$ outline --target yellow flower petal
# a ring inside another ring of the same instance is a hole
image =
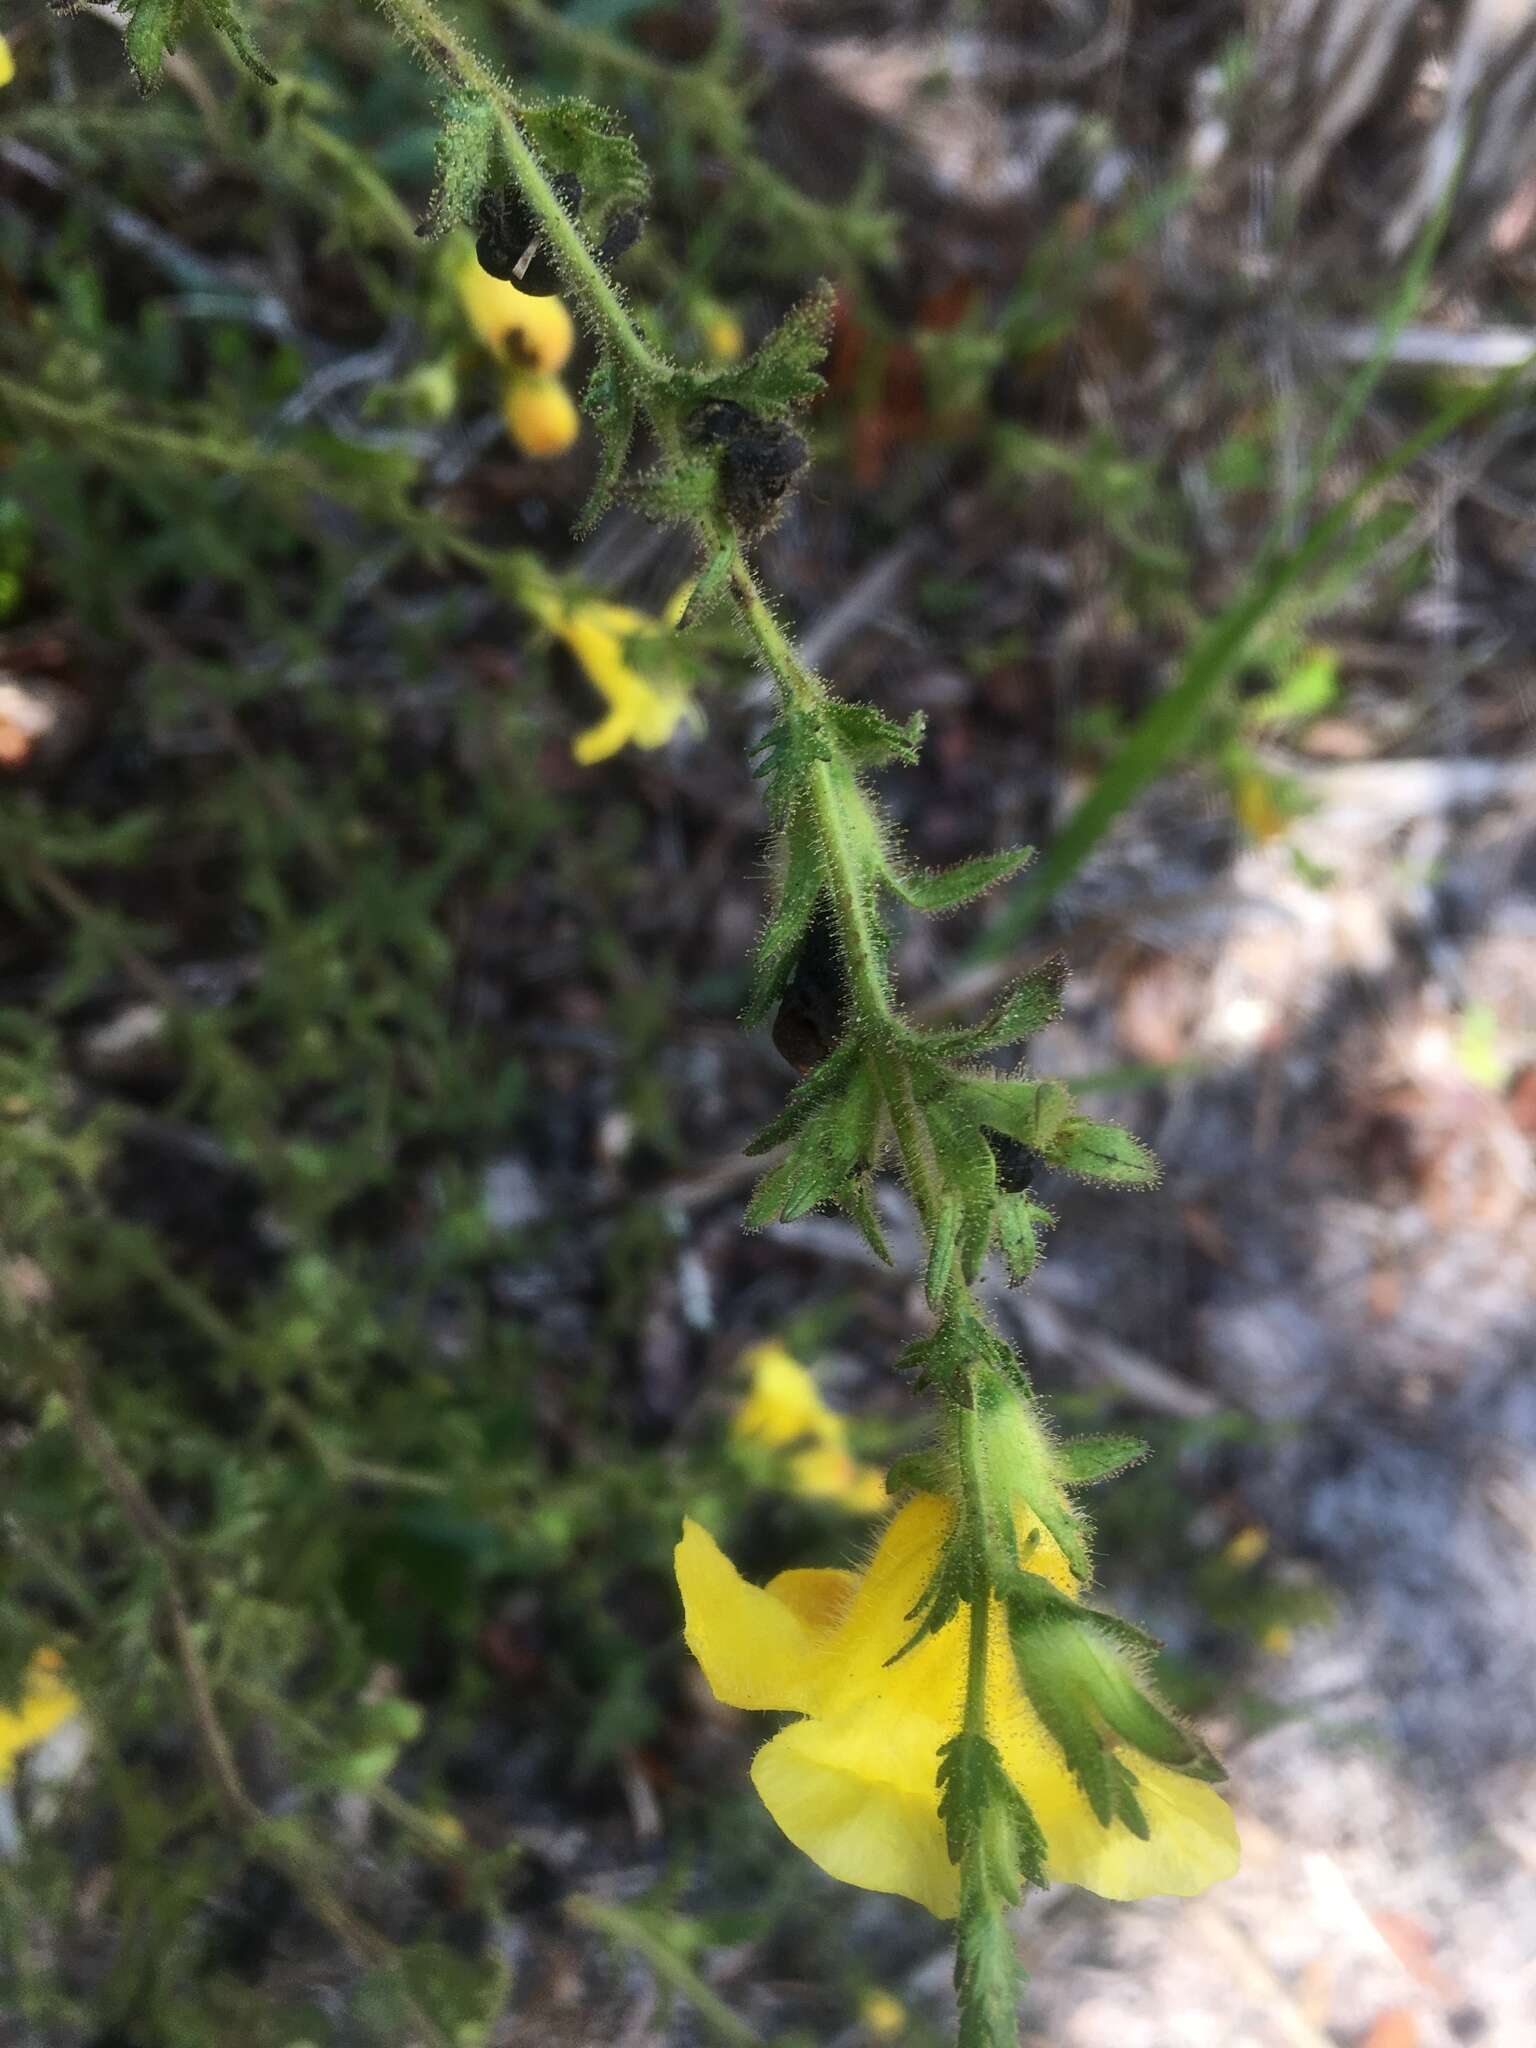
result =
[[[0,32],[0,88],[10,84],[15,76],[15,66],[14,57],[9,43],[4,34]]]
[[[952,1731],[941,1723],[911,1714],[893,1718],[874,1700],[833,1717],[796,1721],[773,1738],[755,1757],[750,1775],[767,1809],[788,1838],[835,1878],[862,1888],[898,1894],[920,1903],[941,1918],[952,1917],[958,1908],[958,1872],[949,1860],[935,1792],[939,1746]]]
[[[579,437],[580,414],[566,386],[555,373],[517,372],[508,380],[503,397],[503,417],[511,438],[523,454],[534,460],[552,459],[567,451]]]
[[[724,1704],[744,1709],[805,1711],[812,1696],[822,1648],[804,1619],[786,1602],[744,1581],[707,1531],[689,1518],[675,1553],[675,1568],[685,1612],[685,1639],[716,1696]]]
[[[856,1591],[857,1575],[850,1571],[827,1568],[787,1570],[776,1575],[764,1590],[792,1610],[813,1634],[824,1634],[836,1628],[845,1616]]]
[[[61,1662],[56,1651],[45,1649],[35,1653],[28,1666],[21,1701],[14,1710],[0,1708],[0,1784],[12,1777],[17,1758],[26,1750],[38,1744],[79,1711],[80,1702],[58,1674]]]
[[[804,1438],[840,1446],[845,1439],[845,1420],[827,1406],[811,1373],[779,1342],[767,1342],[750,1348],[742,1357],[751,1374],[750,1391],[733,1418],[732,1433],[737,1439],[756,1441],[775,1448],[784,1448]]]
[[[633,737],[632,724],[626,712],[615,708],[596,724],[577,736],[570,745],[573,758],[581,766],[595,765],[618,753]]]
[[[1193,1896],[1234,1874],[1240,1863],[1240,1845],[1231,1809],[1212,1787],[1145,1759],[1124,1757],[1138,1782],[1138,1797],[1149,1826],[1149,1839],[1143,1842],[1118,1821],[1107,1829],[1099,1824],[1079,1792],[1070,1810],[1063,1804],[1041,1802],[1037,1796],[1038,1779],[1024,1787],[1045,1831],[1048,1845],[1047,1871],[1054,1880],[1075,1883],[1105,1898],[1124,1901],[1159,1895]]]
[[[456,282],[461,308],[479,338],[499,359],[521,369],[550,373],[563,369],[573,351],[575,332],[570,314],[558,297],[526,294],[510,282],[490,276],[471,255],[457,273]]]

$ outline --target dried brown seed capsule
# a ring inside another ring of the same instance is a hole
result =
[[[804,441],[782,422],[769,421],[734,400],[707,401],[690,420],[689,435],[697,443],[722,446],[719,469],[722,502],[735,527],[744,534],[755,535],[770,525],[794,479],[809,457]]]
[[[548,296],[560,289],[560,276],[544,239],[540,221],[516,187],[509,186],[483,194],[476,217],[476,256],[488,274],[512,283],[531,296]],[[551,180],[551,190],[568,213],[578,212],[582,199],[582,185],[573,173],[564,173]]]
[[[605,232],[598,248],[599,259],[606,265],[611,266],[620,260],[639,239],[646,228],[646,210],[637,207],[629,209],[616,216]]]
[[[848,995],[845,963],[831,912],[824,901],[809,925],[772,1027],[773,1044],[786,1061],[804,1076],[833,1050],[843,1031]]]

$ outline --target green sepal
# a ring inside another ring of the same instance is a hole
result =
[[[547,168],[556,173],[573,173],[581,182],[584,194],[583,212],[591,208],[594,218],[605,221],[613,212],[645,202],[650,188],[649,174],[638,148],[610,111],[574,94],[521,110],[520,126]]]
[[[120,0],[120,9],[127,17],[124,33],[125,50],[142,93],[149,94],[160,83],[165,55],[174,53],[179,40],[189,26],[198,21],[224,40],[245,68],[266,85],[277,85],[277,77],[263,61],[232,0]]]
[[[893,866],[887,866],[886,878],[894,892],[914,909],[931,913],[945,912],[971,901],[1021,869],[1033,856],[1032,848],[1013,848],[976,856],[945,869],[918,874],[905,873]]]
[[[810,1114],[794,1139],[789,1155],[763,1177],[755,1190],[743,1222],[749,1231],[773,1221],[791,1222],[835,1198],[852,1173],[869,1160],[875,1148],[882,1102],[874,1076],[861,1067]]]
[[[486,99],[474,94],[452,94],[444,103],[437,152],[436,180],[419,233],[434,240],[457,226],[474,222],[481,198],[496,177],[500,151],[498,122],[495,108]]]
[[[1150,1448],[1144,1440],[1129,1435],[1099,1434],[1068,1439],[1056,1445],[1057,1469],[1064,1484],[1075,1486],[1090,1485],[1115,1476],[1150,1456]]]
[[[1054,1213],[1023,1192],[1001,1195],[996,1205],[993,1220],[995,1238],[1008,1270],[1011,1285],[1021,1284],[1032,1275],[1042,1255],[1041,1232],[1054,1223]]]
[[[1147,1824],[1135,1797],[1134,1776],[1116,1754],[1104,1731],[1155,1761],[1203,1779],[1220,1778],[1220,1766],[1200,1738],[1184,1728],[1150,1697],[1132,1666],[1135,1654],[1113,1638],[1110,1618],[1087,1612],[1041,1614],[1011,1589],[1007,1604],[1012,1645],[1021,1686],[1087,1797],[1097,1819],[1106,1827],[1118,1818],[1145,1840]]]
[[[655,524],[697,526],[709,514],[716,490],[714,463],[697,456],[682,456],[673,462],[632,479],[626,490],[626,497],[646,519]]]
[[[896,762],[914,766],[919,759],[925,722],[923,713],[915,713],[904,725],[892,721],[872,705],[854,700],[829,699],[826,707],[828,722],[846,758],[855,769],[873,769]]]
[[[883,1234],[873,1200],[873,1177],[869,1171],[860,1171],[850,1176],[834,1198],[837,1205],[857,1226],[866,1245],[887,1267],[894,1263]]]
[[[924,1034],[924,1049],[944,1058],[966,1058],[994,1048],[1029,1039],[1059,1016],[1066,975],[1065,961],[1058,959],[1047,963],[1006,991],[983,1021],[972,1027],[961,1027]]]
[[[1152,1153],[1121,1125],[1076,1119],[1059,1130],[1041,1150],[1052,1165],[1086,1178],[1126,1188],[1149,1189],[1157,1185],[1161,1177],[1159,1164]]]
[[[1021,1393],[1007,1366],[975,1376],[976,1400],[995,1515],[1011,1517],[1012,1503],[1021,1500],[1056,1543],[1077,1580],[1085,1583],[1092,1574],[1086,1539],[1056,1476],[1054,1446],[1027,1395]]]
[[[731,399],[768,417],[779,417],[808,403],[824,389],[825,381],[818,367],[825,354],[835,299],[833,287],[825,282],[793,308],[744,364],[709,377],[702,396]]]
[[[751,985],[741,1021],[747,1030],[758,1027],[776,1005],[793,974],[800,950],[821,898],[824,866],[820,840],[810,806],[800,806],[791,812],[783,829],[783,876],[776,905],[763,932],[754,957]]]
[[[940,1451],[931,1449],[903,1454],[891,1463],[886,1472],[886,1488],[888,1495],[895,1497],[905,1492],[940,1494],[947,1490],[951,1479],[951,1464]]]
[[[600,465],[572,531],[581,536],[590,531],[614,500],[633,439],[637,415],[637,398],[614,358],[605,355],[594,366],[581,397],[582,410],[597,432]]]

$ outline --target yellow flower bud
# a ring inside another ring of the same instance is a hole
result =
[[[579,433],[580,417],[571,395],[557,374],[528,372],[516,374],[508,381],[503,400],[503,415],[509,434],[519,449],[531,459],[550,459],[565,453],[574,443]]]
[[[457,287],[464,314],[485,346],[516,369],[554,372],[564,368],[574,348],[575,332],[571,316],[562,301],[552,296],[537,296],[520,291],[513,283],[492,277],[471,256],[458,272]]]

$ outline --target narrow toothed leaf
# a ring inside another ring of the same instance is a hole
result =
[[[783,872],[777,903],[759,942],[754,963],[752,983],[742,1021],[749,1030],[764,1022],[781,997],[793,971],[796,959],[820,899],[823,883],[822,854],[814,820],[807,806],[792,813],[783,831]]]
[[[473,95],[452,95],[444,106],[438,146],[436,180],[424,219],[417,231],[424,238],[434,238],[475,220],[482,196],[496,179],[498,157],[498,124],[494,108],[485,100]]]
[[[688,631],[700,623],[719,602],[727,591],[731,566],[735,556],[734,544],[728,542],[721,545],[710,558],[700,573],[689,595],[679,623],[679,631]]]
[[[636,396],[612,358],[603,358],[594,368],[583,393],[582,408],[597,432],[600,452],[598,472],[576,522],[577,533],[589,532],[614,500],[632,444],[637,414]]]
[[[1000,1196],[993,1219],[997,1244],[1008,1270],[1011,1285],[1019,1285],[1032,1276],[1042,1254],[1042,1235],[1054,1220],[1052,1212],[1021,1193]]]
[[[920,874],[904,873],[893,867],[887,869],[887,879],[894,892],[915,909],[932,913],[954,909],[978,897],[998,883],[1019,871],[1034,856],[1031,848],[1014,848],[977,856],[943,870]]]
[[[964,1207],[958,1197],[952,1194],[941,1197],[933,1227],[925,1278],[926,1297],[930,1307],[938,1308],[948,1289]]]
[[[766,1174],[751,1198],[745,1221],[750,1230],[775,1220],[791,1221],[838,1197],[846,1181],[872,1157],[877,1140],[881,1101],[877,1086],[868,1071],[855,1068],[808,1115],[795,1135],[789,1155]]]
[[[755,766],[765,786],[765,795],[771,815],[781,824],[792,814],[805,792],[814,765],[831,759],[831,747],[814,719],[792,708],[783,709],[756,747]]]
[[[894,1264],[873,1203],[873,1176],[866,1171],[850,1177],[836,1197],[837,1204],[857,1226],[867,1246],[887,1266]]]
[[[1065,961],[1055,960],[1025,978],[1008,990],[979,1025],[924,1034],[924,1049],[945,1058],[959,1059],[1031,1038],[1059,1016],[1066,975]]]
[[[847,1087],[859,1056],[858,1041],[850,1037],[796,1086],[778,1116],[755,1135],[743,1149],[747,1157],[760,1156],[794,1136],[831,1095]]]
[[[773,418],[810,401],[825,387],[819,366],[825,354],[835,297],[831,285],[824,284],[794,308],[750,357],[736,368],[710,376],[706,389],[710,396],[729,399]]]
[[[924,727],[923,713],[916,713],[903,725],[895,723],[869,704],[834,698],[828,705],[828,720],[847,759],[856,768],[875,768],[897,761],[914,766],[919,757]]]

